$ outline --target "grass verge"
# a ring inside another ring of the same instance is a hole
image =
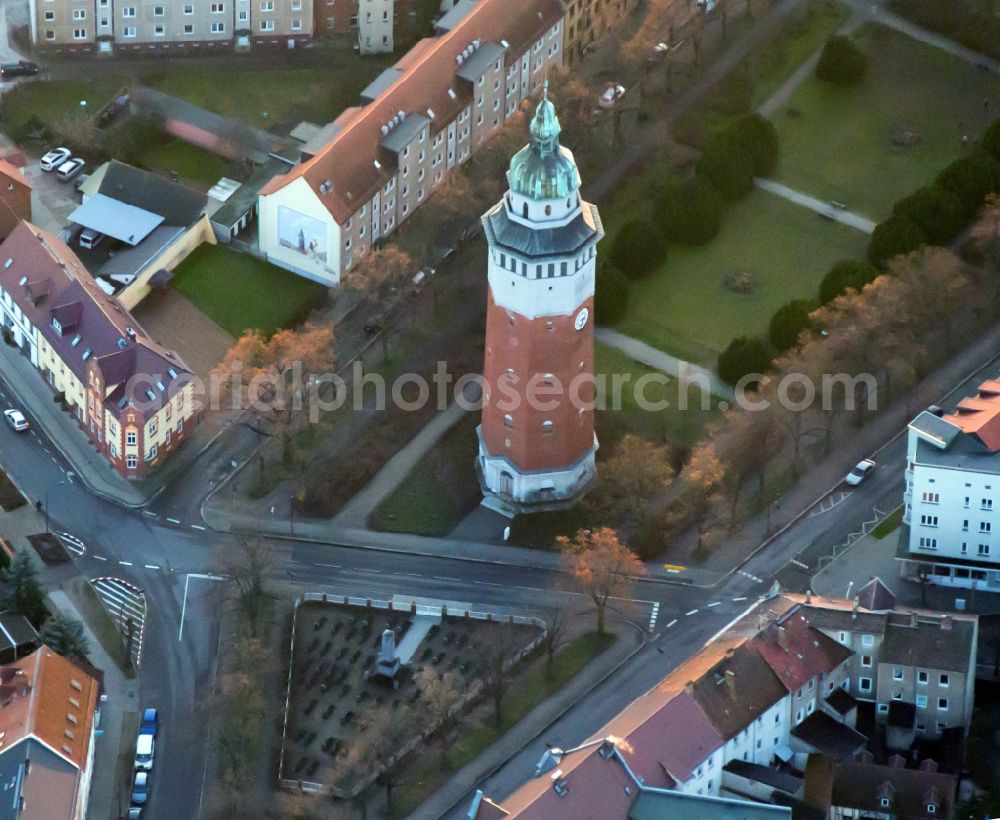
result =
[[[324,287],[245,254],[241,254],[224,246],[203,244],[176,269],[173,287],[234,337],[239,337],[246,329],[257,328],[268,337],[278,329],[292,326],[304,320],[310,310],[327,291]]]
[[[504,702],[502,725],[498,727],[494,725],[490,715],[476,725],[461,727],[453,741],[449,744],[446,765],[442,766],[440,759],[433,755],[423,755],[419,763],[408,769],[394,793],[391,817],[405,817],[433,794],[449,778],[495,742],[543,700],[553,694],[615,642],[615,635],[590,633],[573,641],[556,654],[550,676],[546,676],[545,657],[536,658],[526,667],[522,676],[516,680]]]
[[[478,446],[475,429],[479,422],[479,413],[473,413],[463,418],[443,436],[435,446],[414,468],[402,483],[376,509],[369,518],[369,525],[378,531],[401,532],[430,536],[443,536],[450,532],[479,501],[480,495],[474,471],[474,461],[478,452]]]
[[[871,533],[876,539],[883,539],[895,531],[901,526],[903,517],[903,507],[900,506],[875,526]]]

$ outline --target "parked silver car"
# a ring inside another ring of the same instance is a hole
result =
[[[72,153],[69,148],[62,147],[58,147],[47,152],[40,160],[40,167],[42,171],[49,172],[54,170],[71,158]]]

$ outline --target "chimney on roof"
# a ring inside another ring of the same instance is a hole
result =
[[[812,593],[811,589],[807,589],[804,602],[807,604],[811,604],[811,597]]]
[[[136,332],[133,327],[130,326],[126,328],[126,332],[129,338],[134,340],[136,337]]]
[[[860,762],[866,764],[872,764],[875,762],[875,758],[873,754],[869,751],[866,750],[862,753]]]
[[[941,630],[952,630],[953,621],[951,615],[945,615],[941,619],[940,624]]]
[[[905,760],[900,754],[893,754],[888,759],[887,764],[890,768],[899,769],[905,768]]]
[[[938,771],[938,764],[932,758],[928,758],[921,761],[918,768],[921,771],[934,773]]]
[[[734,671],[730,670],[726,670],[725,674],[725,678],[727,686],[731,694],[735,696],[736,692],[736,688],[735,675]]]
[[[789,648],[789,639],[787,631],[784,626],[779,625],[777,628],[778,644],[787,652]]]
[[[690,697],[693,697],[694,693],[694,681],[687,681],[684,686],[684,693]]]
[[[917,627],[917,613],[913,611],[909,612],[909,626],[914,628]]]
[[[852,605],[852,619],[856,619],[858,617],[858,613],[859,605],[858,598],[854,597]]]
[[[941,407],[937,405],[931,405],[927,406],[927,412],[933,415],[938,417],[942,417],[944,413]]]

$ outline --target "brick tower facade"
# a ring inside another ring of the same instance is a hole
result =
[[[595,454],[598,444],[594,433],[593,328],[596,246],[604,234],[597,208],[579,197],[580,178],[571,152],[559,144],[560,123],[546,92],[530,123],[531,139],[512,159],[508,173],[509,191],[482,219],[489,247],[487,314],[482,421],[477,431],[479,442],[477,468],[485,505],[509,515],[574,506],[596,479]]]

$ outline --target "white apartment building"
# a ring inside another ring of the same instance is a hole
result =
[[[179,50],[228,47],[232,45],[248,46],[253,42],[276,44],[292,47],[311,38],[313,30],[313,0],[29,0],[29,18],[32,43],[39,47],[72,53],[111,53],[124,50],[129,51],[165,49]]]
[[[989,380],[981,384],[976,395],[962,399],[954,413],[943,415],[931,410],[922,411],[908,426],[908,437],[904,517],[897,554],[904,577],[944,586],[1000,591],[1000,523],[993,508],[1000,503],[1000,381]]]

